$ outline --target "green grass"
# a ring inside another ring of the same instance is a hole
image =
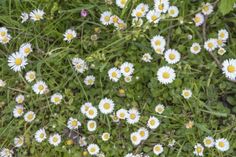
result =
[[[236,148],[235,131],[236,122],[235,118],[236,108],[236,84],[227,80],[210,55],[203,49],[199,55],[192,55],[189,50],[193,42],[203,43],[203,37],[202,28],[197,28],[194,24],[190,23],[195,13],[199,11],[201,1],[195,2],[188,0],[177,0],[170,2],[179,8],[180,14],[178,18],[166,19],[160,22],[157,27],[149,24],[149,29],[131,27],[131,12],[141,0],[130,0],[127,8],[122,10],[114,4],[108,5],[102,0],[41,0],[0,0],[0,25],[9,29],[12,39],[6,46],[0,45],[0,79],[5,80],[7,84],[5,88],[0,88],[0,148],[14,148],[13,140],[16,136],[25,135],[25,144],[20,148],[14,149],[16,156],[43,156],[47,157],[58,156],[81,156],[86,149],[81,147],[77,144],[67,145],[66,141],[70,138],[64,132],[69,117],[76,117],[81,121],[82,125],[79,133],[87,137],[88,143],[97,143],[107,157],[121,157],[130,152],[145,153],[153,157],[152,148],[156,143],[160,143],[165,147],[162,156],[173,157],[193,156],[194,145],[203,141],[204,137],[211,136],[215,138],[227,138],[230,143],[230,150],[222,153],[213,148],[205,148],[204,156],[234,157]],[[88,132],[86,126],[87,118],[80,113],[80,106],[89,100],[96,108],[100,100],[105,97],[112,98],[116,105],[115,109],[137,107],[141,113],[140,122],[134,125],[130,125],[123,121],[119,124],[112,122],[111,117],[100,114],[96,119],[98,126],[97,130],[93,133]],[[181,54],[181,62],[172,66],[175,70],[177,77],[173,83],[166,86],[159,83],[156,77],[157,69],[166,64],[162,56],[155,53],[150,45],[150,39],[159,33],[166,38],[169,37],[169,47],[177,49]],[[217,5],[207,22],[206,29],[207,38],[217,37],[217,31],[223,28],[227,29],[230,35],[226,48],[227,52],[222,56],[214,53],[220,62],[229,58],[236,58],[236,29],[235,10],[223,16]],[[33,51],[28,58],[29,63],[23,71],[18,73],[11,71],[7,64],[7,57],[18,49],[23,42],[30,42],[33,47]],[[138,147],[134,147],[130,140],[130,133],[145,125],[150,115],[156,116],[161,122],[159,128],[151,133],[148,139]],[[131,83],[126,83],[122,80],[116,83],[110,81],[106,72],[112,67],[121,65],[125,61],[133,63],[135,68],[135,72]],[[31,123],[26,123],[22,117],[17,119],[13,117],[12,111],[16,104],[15,96],[19,94],[23,94],[26,98],[24,106],[26,110],[33,110],[36,114],[36,119]],[[124,20],[128,26],[125,31],[117,31],[111,26],[106,27],[99,22],[100,14],[108,9]],[[26,82],[24,75],[29,69],[37,72],[37,80],[45,80],[51,92],[43,96],[36,95],[31,88],[32,84]],[[47,141],[40,144],[35,141],[34,134],[40,127],[45,127],[47,134],[57,132],[62,135],[62,142],[59,146],[54,148]],[[22,12],[29,12],[37,8],[43,9],[46,14],[45,19],[39,22],[30,21],[22,24],[20,18]],[[83,75],[75,72],[70,61],[75,56],[86,60],[91,67]],[[74,28],[80,36],[69,43],[63,41],[63,33],[70,28]],[[50,96],[55,92],[59,92],[64,96],[62,104],[55,106],[50,103]],[[96,77],[95,86],[89,87],[82,82],[87,75],[92,75]],[[184,88],[191,88],[194,97],[186,101],[180,94]],[[141,62],[141,58],[144,53],[150,53],[154,60],[150,63]],[[164,104],[166,108],[163,114],[158,114],[153,110],[158,103]],[[107,142],[102,141],[100,136],[104,132],[111,132],[111,139]],[[85,18],[80,17],[80,12],[83,8],[89,10],[89,16]],[[177,144],[171,149],[166,146],[171,139],[175,139]],[[195,124],[192,129],[186,129],[185,125],[191,119]],[[125,97],[119,96],[119,89],[125,89]],[[98,40],[92,42],[91,35],[98,35]],[[152,4],[153,0],[144,0],[145,3]],[[193,36],[193,40],[188,40],[189,33]],[[99,28],[102,32],[96,33],[95,28]],[[183,25],[179,22],[183,20]]]

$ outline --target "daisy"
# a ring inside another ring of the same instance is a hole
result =
[[[15,137],[14,139],[14,143],[15,147],[21,147],[24,143],[24,137],[22,136],[18,136],[20,137]]]
[[[105,133],[102,134],[102,140],[104,141],[108,141],[110,138],[110,133],[105,132]]]
[[[173,82],[175,79],[176,75],[174,69],[173,69],[168,66],[164,66],[160,68],[159,69],[157,72],[157,79],[158,79],[160,83],[164,84],[168,84]]]
[[[42,129],[37,130],[35,134],[35,138],[37,142],[41,143],[43,141],[47,138],[46,133],[44,128],[40,128]]]
[[[18,52],[16,52],[12,54],[8,57],[8,66],[13,70],[16,72],[20,71],[25,68],[25,67],[28,63],[27,64],[27,59],[23,56],[24,55]]]
[[[110,19],[112,15],[112,13],[108,11],[106,11],[102,13],[100,18],[100,22],[101,21],[103,25],[107,25],[111,24],[111,20]]]
[[[0,27],[0,37],[6,37],[8,35],[8,31],[6,27]]]
[[[157,117],[151,116],[148,121],[147,124],[147,126],[151,129],[155,129],[160,125],[160,121],[156,118]]]
[[[156,11],[162,13],[166,13],[168,11],[169,7],[169,0],[154,0],[155,6],[154,6]]]
[[[119,122],[119,118],[114,114],[109,116],[113,119],[111,120],[116,123]]]
[[[203,3],[202,8],[202,13],[205,15],[210,15],[213,11],[213,6],[209,3]]]
[[[74,31],[76,30],[71,29],[67,29],[65,33],[63,34],[64,38],[64,41],[67,41],[69,44],[75,37],[76,39],[77,33]]]
[[[146,140],[148,138],[149,134],[149,132],[146,128],[142,127],[137,131],[140,136],[141,140]]]
[[[116,82],[120,79],[121,75],[121,74],[120,70],[114,67],[115,68],[111,68],[108,72],[108,75],[111,81],[112,80],[114,82]]]
[[[165,53],[165,55],[164,56],[166,61],[170,64],[174,64],[180,61],[181,54],[180,56],[180,54],[177,50],[173,49],[168,49]]]
[[[113,101],[113,100],[106,98],[105,98],[101,100],[99,104],[99,108],[101,113],[106,114],[112,113],[115,105]]]
[[[201,47],[199,43],[193,43],[190,49],[190,52],[194,54],[198,54],[201,50]]]
[[[81,126],[81,124],[77,119],[70,117],[67,123],[67,127],[72,130],[74,129],[78,129],[79,126]]]
[[[72,61],[72,63],[74,67],[77,72],[82,73],[86,70],[88,70],[88,68],[87,64],[83,59],[79,58],[73,58]]]
[[[132,76],[126,76],[125,78],[124,76],[124,80],[127,84],[128,83],[132,81]]]
[[[95,119],[93,118],[97,117],[98,113],[96,108],[92,106],[90,107],[89,108],[86,113],[86,116],[90,119]]]
[[[223,48],[219,48],[217,52],[219,55],[222,55],[226,53],[226,50]]]
[[[139,133],[137,132],[133,132],[132,134],[131,132],[130,138],[133,145],[135,145],[135,146],[140,144],[141,142],[141,138]]]
[[[198,15],[197,13],[193,19],[193,21],[194,21],[196,26],[199,26],[203,24],[204,22],[204,15],[200,13],[198,13]]]
[[[95,77],[92,75],[88,75],[90,76],[86,76],[85,80],[84,78],[84,83],[88,86],[89,86],[93,85],[95,81]]]
[[[125,109],[120,109],[116,112],[116,116],[120,119],[124,119],[123,120],[127,118],[128,114],[128,111]]]
[[[29,17],[28,13],[24,12],[20,14],[22,15],[20,17],[22,21],[20,22],[22,23],[26,22],[29,18]]]
[[[165,109],[164,105],[160,104],[158,104],[157,106],[156,104],[155,111],[156,112],[160,114],[162,114],[163,113]]]
[[[81,113],[85,115],[89,108],[93,106],[92,105],[90,102],[87,102],[83,104],[80,109]]]
[[[36,116],[34,112],[33,111],[29,111],[24,115],[24,119],[25,121],[30,123],[31,122],[35,119]]]
[[[118,23],[120,19],[117,15],[112,15],[110,18],[110,24],[118,24]]]
[[[6,148],[1,148],[0,155],[2,157],[13,157],[14,152],[12,152],[14,151]]]
[[[225,42],[227,42],[221,39],[216,39],[218,49],[219,48],[221,48],[225,46]]]
[[[133,9],[131,16],[136,18],[140,18],[145,16],[145,12],[144,12],[140,9],[138,8],[134,8],[136,9]]]
[[[97,125],[96,121],[92,120],[89,120],[87,123],[87,125],[88,131],[92,132],[96,130],[97,126]]]
[[[179,13],[179,11],[177,7],[175,6],[170,6],[168,10],[168,12],[169,16],[173,17],[177,17]]]
[[[229,38],[229,34],[226,29],[222,29],[218,31],[218,39],[220,39],[224,41],[225,41]]]
[[[217,139],[215,142],[215,146],[219,151],[224,152],[228,150],[229,150],[230,147],[229,142],[228,140],[224,138],[219,138],[221,139]]]
[[[145,62],[151,62],[152,58],[153,59],[149,53],[145,53],[142,57],[142,60]]]
[[[210,38],[212,39],[208,39],[204,44],[204,48],[208,51],[211,52],[215,50],[217,47],[218,46],[217,41],[216,39]]]
[[[24,107],[21,105],[16,105],[14,109],[13,110],[13,116],[16,118],[21,117],[24,113]]]
[[[187,99],[191,98],[192,94],[192,91],[189,89],[185,89],[183,90],[181,95],[186,99]]]
[[[23,56],[27,57],[32,51],[32,48],[30,43],[24,43],[20,46],[19,51],[22,55],[23,53]]]
[[[45,13],[44,11],[39,9],[37,9],[33,10],[31,13],[30,11],[30,16],[31,20],[36,21],[42,20]]]
[[[157,144],[153,147],[153,151],[155,155],[160,155],[164,150],[162,145],[161,144]]]
[[[51,102],[56,105],[61,103],[63,97],[60,93],[56,93],[52,95],[50,99]]]
[[[141,3],[135,8],[139,9],[145,13],[149,10],[149,8],[148,4]]]
[[[87,145],[86,137],[83,136],[79,138],[79,144],[82,148],[83,147]]]
[[[215,143],[213,138],[209,136],[207,137],[205,137],[203,141],[203,142],[205,146],[205,147],[209,147],[208,148],[214,147]]]
[[[97,155],[99,153],[100,149],[98,145],[96,144],[89,144],[87,148],[88,151],[90,155]]]
[[[15,99],[15,100],[18,104],[22,104],[24,102],[25,98],[22,94],[21,94],[17,95],[17,97]]]
[[[50,135],[49,139],[49,143],[52,145],[57,146],[61,143],[61,137],[58,133],[54,133],[56,134]]]
[[[4,80],[0,79],[0,87],[5,87],[6,86],[6,82]]]
[[[128,0],[116,0],[116,5],[121,8],[124,8]]]
[[[195,149],[193,153],[197,156],[203,156],[204,147],[200,144],[198,143],[194,146],[194,150]]]
[[[26,81],[30,83],[36,79],[36,72],[34,71],[28,71],[25,75],[25,79],[28,80]]]
[[[48,87],[44,81],[39,81],[35,83],[32,87],[33,91],[37,94],[45,94],[47,92],[48,88]]]
[[[119,19],[117,24],[116,22],[114,25],[115,26],[117,30],[125,30],[127,27],[127,25],[123,20]]]
[[[149,23],[154,23],[155,24],[159,23],[161,14],[159,14],[161,13],[154,10],[150,10],[147,14],[146,17]]]
[[[120,67],[120,70],[123,75],[125,76],[129,76],[133,74],[134,70],[133,66],[134,68],[134,65],[132,63],[127,62],[123,63]]]
[[[157,35],[158,36],[154,36],[151,40],[151,45],[154,49],[155,50],[158,48],[164,48],[166,44],[166,41],[163,36]]]
[[[2,37],[0,35],[0,43],[2,43],[4,45],[8,43],[9,43],[10,39],[11,41],[11,37],[8,33],[7,35]]]
[[[133,108],[128,110],[127,123],[132,124],[134,124],[138,122],[140,118],[140,114],[136,108]]]
[[[228,60],[224,60],[222,64],[223,68],[222,67],[223,75],[224,73],[226,77],[233,80],[236,80],[236,59],[226,59]]]

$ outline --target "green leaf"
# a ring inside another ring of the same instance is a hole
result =
[[[221,0],[219,6],[219,8],[222,14],[225,15],[229,13],[229,12],[233,10],[234,2],[235,4],[236,0]]]

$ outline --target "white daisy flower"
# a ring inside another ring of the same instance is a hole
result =
[[[168,11],[169,7],[169,0],[154,0],[155,6],[154,6],[156,11],[162,13],[166,13]]]
[[[190,52],[194,54],[198,54],[201,50],[201,47],[199,43],[193,43],[190,49]]]
[[[12,54],[8,57],[8,66],[13,70],[16,72],[20,71],[25,68],[25,67],[28,63],[27,62],[27,58],[24,57],[23,54],[19,53],[20,52],[16,52]]]
[[[2,37],[6,37],[8,34],[8,29],[5,27],[0,27],[0,39]]]
[[[116,0],[116,5],[121,8],[124,8],[128,0]]]
[[[217,41],[216,39],[210,38],[212,39],[208,39],[204,44],[204,48],[208,51],[211,52],[215,50],[218,46]]]
[[[218,31],[218,39],[220,39],[224,41],[225,41],[229,38],[229,34],[227,30],[226,29],[222,29]]]
[[[149,132],[146,128],[142,127],[139,129],[137,130],[139,131],[137,131],[140,136],[141,140],[146,140],[149,136]]]
[[[157,106],[156,104],[155,111],[156,112],[160,114],[162,114],[163,113],[165,109],[164,105],[160,104],[158,104]]]
[[[116,116],[120,119],[124,119],[123,120],[127,118],[128,114],[128,111],[125,109],[120,109],[116,112]]]
[[[60,93],[56,93],[52,95],[50,99],[50,100],[52,103],[58,105],[56,104],[60,104],[63,97]]]
[[[98,145],[96,144],[89,144],[87,148],[88,151],[90,155],[97,155],[99,153],[100,149]]]
[[[2,37],[0,35],[0,43],[2,43],[4,45],[8,43],[9,43],[10,39],[11,41],[11,37],[8,33],[7,35]]]
[[[151,62],[152,58],[153,59],[149,53],[145,53],[142,57],[142,60],[145,62]]]
[[[168,66],[164,66],[160,68],[159,68],[157,72],[157,79],[158,79],[160,83],[164,84],[168,84],[173,82],[175,80],[176,76],[174,69],[173,69]]]
[[[89,120],[87,123],[87,127],[88,131],[92,132],[96,130],[97,126],[97,125],[96,121],[92,120]]]
[[[82,148],[83,147],[87,145],[86,137],[83,136],[79,138],[79,144]]]
[[[92,105],[90,102],[87,102],[83,104],[80,109],[81,113],[85,115],[89,108],[93,106]]]
[[[116,22],[114,25],[115,26],[117,30],[125,30],[127,27],[127,25],[123,20],[119,19],[117,24]]]
[[[34,71],[28,71],[25,75],[25,80],[26,78],[27,82],[31,83],[32,82],[36,79],[36,72]]]
[[[132,134],[131,132],[130,138],[133,145],[135,145],[135,146],[140,144],[141,142],[141,138],[139,133],[137,132],[133,132]]]
[[[13,110],[13,116],[16,118],[21,117],[24,113],[24,107],[21,105],[16,105],[14,109]]]
[[[40,128],[42,129],[37,130],[35,134],[35,137],[36,141],[40,143],[46,139],[47,137],[46,133],[44,128]]]
[[[97,117],[98,113],[97,109],[95,107],[91,106],[90,106],[86,113],[86,116],[90,119],[95,119],[93,118]]]
[[[87,70],[88,70],[88,68],[87,64],[83,59],[79,58],[73,58],[72,61],[72,63],[74,67],[77,72],[82,73]]]
[[[157,117],[151,116],[148,121],[147,124],[148,127],[153,130],[154,129],[155,129],[160,125],[160,121],[156,118]]]
[[[154,50],[157,54],[161,54],[162,55],[165,49],[165,47],[156,47]]]
[[[136,8],[141,10],[142,11],[146,13],[149,9],[149,8],[148,4],[141,3],[139,4],[138,4]]]
[[[28,13],[24,12],[20,14],[22,15],[20,17],[22,21],[20,22],[22,23],[26,22],[29,18],[29,17]]]
[[[37,81],[32,87],[33,91],[37,94],[44,94],[48,91],[48,87],[44,81]]]
[[[36,115],[33,111],[27,111],[29,112],[25,113],[24,118],[25,121],[30,123],[31,122],[35,119]]]
[[[223,72],[227,78],[231,79],[232,80],[236,80],[236,59],[226,59],[228,60],[224,60],[222,64],[223,68],[222,67]]]
[[[203,141],[203,142],[206,148],[207,147],[209,148],[214,147],[215,143],[213,138],[210,136],[206,137],[205,137]]]
[[[120,70],[123,75],[125,76],[129,76],[133,74],[134,70],[133,66],[134,68],[134,65],[132,63],[127,62],[123,63],[120,67]]]
[[[216,139],[215,144],[215,146],[219,151],[224,152],[228,150],[229,150],[230,146],[229,141],[228,140],[224,138],[219,138],[221,139]]]
[[[166,44],[166,41],[164,37],[159,35],[155,36],[151,39],[151,45],[155,51],[157,48],[164,48]]]
[[[114,114],[109,116],[113,119],[111,120],[116,123],[119,122],[119,118]]]
[[[201,26],[204,22],[204,15],[200,13],[197,13],[193,19],[193,21],[194,21],[196,26]]]
[[[166,61],[170,64],[174,64],[180,61],[181,56],[179,52],[177,50],[173,49],[168,49],[165,53],[164,57]]]
[[[210,15],[213,11],[213,6],[209,3],[203,3],[202,8],[202,13],[205,15]]]
[[[95,77],[92,75],[88,75],[90,76],[86,76],[85,80],[84,78],[84,83],[88,86],[89,86],[93,85],[95,81]]]
[[[136,8],[132,10],[132,12],[131,16],[136,18],[140,18],[145,16],[145,12],[138,8]]]
[[[31,13],[30,11],[30,16],[31,20],[36,21],[42,20],[45,13],[44,11],[39,9],[37,9],[33,10]]]
[[[65,33],[63,34],[64,38],[64,41],[67,41],[69,44],[75,37],[76,39],[77,34],[75,30],[71,29],[67,29]]]
[[[102,13],[100,18],[100,22],[101,21],[103,25],[107,25],[111,24],[112,21],[110,19],[112,15],[112,13],[108,11],[106,11]]]
[[[118,24],[118,23],[120,19],[117,15],[113,15],[110,17],[110,21],[109,24]],[[108,20],[108,17],[107,18]]]
[[[164,150],[162,145],[161,144],[157,144],[153,147],[153,151],[155,155],[160,155]]]
[[[24,102],[25,98],[22,94],[20,94],[16,96],[15,100],[18,104],[22,104]]]
[[[226,50],[223,48],[219,48],[217,52],[219,55],[222,55],[226,53]]]
[[[79,126],[81,126],[81,124],[77,119],[70,117],[67,123],[67,127],[71,130],[76,129],[78,129]]]
[[[58,146],[61,142],[61,136],[57,133],[50,135],[49,139],[49,143],[54,146]]]
[[[168,10],[168,12],[169,16],[173,17],[177,17],[179,15],[179,11],[177,7],[175,6],[170,6]]]
[[[25,57],[29,55],[32,51],[32,48],[30,43],[24,43],[20,46],[19,51],[19,52],[23,54],[24,57],[25,55]]]
[[[140,114],[136,108],[133,108],[128,110],[127,123],[132,124],[134,124],[138,122],[140,118]]]
[[[226,41],[220,39],[216,39],[218,49],[219,48],[221,48],[225,46],[225,43]]]
[[[5,87],[6,86],[6,82],[4,80],[0,79],[0,87]]]
[[[161,15],[160,12],[158,12],[154,10],[150,10],[147,14],[146,17],[149,23],[154,23],[155,24],[159,23]]]
[[[106,132],[102,134],[102,140],[104,141],[108,141],[110,138],[110,133]]]
[[[18,136],[20,137],[15,137],[14,139],[14,143],[15,147],[21,147],[24,143],[24,137],[22,136]]]
[[[194,146],[194,150],[195,149],[193,153],[197,156],[203,156],[204,147],[200,144],[198,143]]]
[[[121,75],[121,74],[120,70],[114,67],[115,68],[111,68],[108,72],[108,75],[111,81],[112,80],[114,82],[116,82],[120,79]]]
[[[113,100],[106,98],[105,98],[101,100],[98,107],[99,107],[100,112],[104,114],[108,114],[113,112],[115,104],[114,104]]]
[[[186,99],[187,99],[191,98],[192,94],[192,91],[189,89],[185,89],[183,90],[181,95]]]
[[[0,156],[3,157],[13,157],[14,152],[12,152],[14,151],[6,148],[2,148],[0,152]]]
[[[128,83],[132,81],[132,76],[125,76],[124,79],[125,82]]]

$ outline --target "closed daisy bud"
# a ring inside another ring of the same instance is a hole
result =
[[[157,106],[156,104],[155,111],[156,112],[160,114],[162,114],[163,113],[165,109],[164,105],[160,104],[158,104]]]
[[[66,141],[66,145],[72,145],[74,143],[73,140],[69,139],[67,140]]]
[[[87,127],[90,132],[92,132],[96,130],[97,126],[97,125],[96,121],[92,120],[89,120],[87,123]]]
[[[105,132],[105,133],[102,134],[102,140],[104,141],[108,141],[110,138],[110,133]]]
[[[217,53],[220,55],[222,55],[226,53],[226,50],[223,48],[219,48],[221,49],[218,49]]]

